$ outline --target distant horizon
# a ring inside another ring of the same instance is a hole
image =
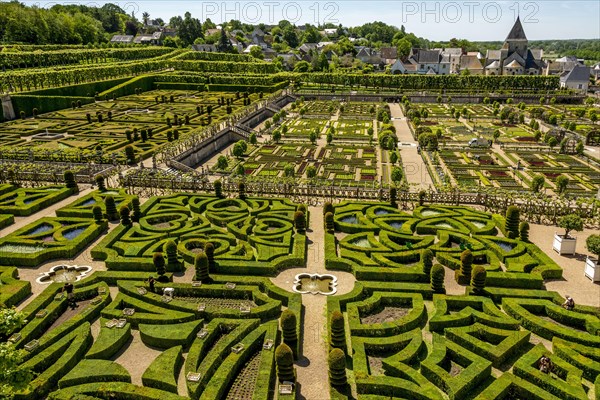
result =
[[[142,0],[137,2],[125,1],[101,1],[79,4],[100,6],[106,3],[115,3],[141,20],[143,12],[148,12],[151,19],[161,18],[167,23],[172,16],[181,16],[188,11],[203,22],[207,17],[217,24],[234,19],[250,24],[264,23],[270,25],[286,19],[298,26],[307,23],[315,25],[329,22],[347,27],[355,27],[370,22],[379,21],[398,27],[404,24],[406,31],[431,41],[442,42],[455,38],[478,42],[504,41],[517,16],[521,17],[528,40],[600,40],[600,1],[591,0],[567,1],[445,1],[373,1],[366,3],[358,0],[326,1],[198,1],[170,1]],[[56,4],[74,4],[68,1],[23,1],[27,5],[49,7]],[[551,34],[554,39],[546,39]]]

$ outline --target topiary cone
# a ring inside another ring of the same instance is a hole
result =
[[[343,386],[347,384],[347,379],[345,367],[345,355],[343,351],[337,348],[332,350],[329,354],[329,372],[330,384],[333,386]]]
[[[469,281],[471,277],[472,266],[474,258],[472,253],[471,251],[467,249],[462,252],[460,257],[461,261],[461,266],[460,270],[462,275]]]
[[[326,214],[325,215],[325,226],[327,231],[330,232],[334,232],[335,228],[334,221],[334,217],[333,213],[329,212]]]
[[[477,265],[473,269],[471,281],[471,285],[473,289],[473,294],[483,294],[485,287],[487,272],[483,266]]]
[[[214,249],[214,244],[210,242],[206,242],[204,246],[204,252],[206,255],[207,256],[209,265],[215,264],[214,263],[214,253],[215,247]]]
[[[164,248],[164,252],[166,253],[167,257],[167,265],[174,270],[178,268],[179,264],[177,253],[177,246],[173,240],[170,240],[165,243]]]
[[[301,211],[296,211],[294,214],[294,221],[295,227],[297,232],[301,233],[305,231],[306,227],[306,219],[305,214]]]
[[[519,226],[519,234],[520,240],[525,242],[529,242],[529,233],[530,227],[528,223],[529,222],[523,221]]]
[[[209,273],[209,263],[207,255],[203,252],[196,254],[194,265],[195,267],[195,280],[204,282],[208,282],[210,278]]]
[[[108,220],[113,221],[119,219],[119,215],[116,208],[116,204],[114,198],[111,196],[106,196],[105,201],[105,206],[107,218]]]
[[[426,275],[430,275],[430,272],[433,265],[433,260],[434,256],[433,252],[429,249],[424,249],[421,254],[421,258],[423,265],[423,271]]]
[[[132,223],[130,217],[130,211],[128,207],[126,206],[122,206],[119,211],[119,212],[121,219],[121,224],[126,226],[130,226]]]
[[[444,282],[445,275],[445,271],[444,267],[440,264],[434,264],[431,270],[430,278],[430,282],[432,290],[436,293],[445,293]]]
[[[294,357],[296,356],[297,342],[298,341],[296,328],[297,322],[296,314],[288,309],[283,311],[281,315],[280,320],[281,327],[283,334],[283,341],[293,349],[293,353]]]
[[[341,312],[336,310],[332,313],[331,318],[330,324],[331,328],[331,347],[338,348],[346,352],[346,339],[344,318]]]
[[[519,218],[520,220],[519,212],[519,208],[516,206],[509,206],[506,211],[505,230],[508,237],[512,239],[518,237],[519,231]]]
[[[277,372],[278,378],[280,382],[288,381],[295,382],[295,376],[293,364],[293,355],[292,351],[289,346],[283,343],[276,348],[275,355],[276,364],[277,368]]]

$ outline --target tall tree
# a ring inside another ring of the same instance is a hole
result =
[[[220,37],[216,47],[219,52],[232,52],[233,48],[229,39],[225,31],[224,26],[222,26],[221,31]]]
[[[296,31],[294,27],[290,25],[286,27],[283,31],[283,39],[290,47],[295,48],[298,46],[299,42],[298,37],[296,33]]]
[[[196,18],[192,18],[191,14],[190,12],[186,12],[182,21],[179,31],[178,35],[182,41],[184,46],[188,46],[194,43],[197,38],[204,38],[204,35],[202,27],[202,23]]]

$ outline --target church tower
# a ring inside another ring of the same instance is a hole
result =
[[[518,17],[513,27],[508,35],[503,46],[502,51],[507,57],[515,52],[525,59],[527,55],[528,45],[528,40],[526,36],[521,22],[519,17]]]

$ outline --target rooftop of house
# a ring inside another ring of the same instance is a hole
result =
[[[398,57],[397,48],[395,47],[382,47],[380,50],[381,56],[382,58],[387,59],[397,59]]]
[[[520,63],[515,59],[514,59],[509,63],[504,65],[506,66],[503,67],[507,68],[511,68],[513,69],[517,68],[521,68],[524,66]]]
[[[590,67],[584,66],[575,66],[571,71],[567,71],[562,74],[560,79],[564,82],[586,82],[589,80],[590,72],[591,71]]]
[[[207,29],[205,32],[205,36],[211,36],[215,34],[220,33],[221,30],[216,28],[211,28],[213,29]]]
[[[471,70],[482,69],[482,65],[480,60],[477,56],[473,55],[474,56],[470,56],[466,55],[468,56],[462,56],[461,58],[460,65],[460,69],[466,69]]]
[[[561,58],[555,60],[555,62],[560,63],[574,62],[578,62],[578,61],[577,57],[573,56],[565,56]]]
[[[115,35],[111,38],[111,42],[125,43],[129,43],[133,41],[134,37],[133,35]]]
[[[213,52],[217,51],[216,50],[216,46],[213,44],[194,44],[193,46],[192,44],[192,49],[196,51]]]
[[[462,48],[447,48],[442,50],[443,53],[454,56],[459,56],[463,54],[463,52]]]
[[[411,50],[411,57],[417,62],[421,64],[430,64],[439,63],[441,60],[441,52],[438,50],[429,50],[415,48]]]

